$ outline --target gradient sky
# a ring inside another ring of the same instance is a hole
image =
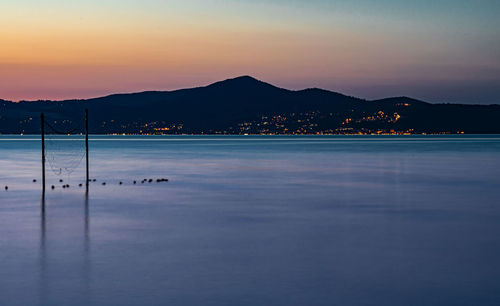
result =
[[[434,0],[430,1],[368,0],[153,0],[0,0],[0,99],[40,99],[88,98],[112,93],[151,90],[166,90],[197,86],[240,75],[250,75],[276,85],[292,89],[319,87],[365,98],[407,95],[433,102],[500,103],[500,0]]]

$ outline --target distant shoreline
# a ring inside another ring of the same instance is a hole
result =
[[[472,134],[462,133],[458,134],[452,133],[440,133],[430,134],[432,133],[424,134],[386,134],[383,133],[379,134],[310,134],[249,134],[245,135],[241,134],[89,134],[89,136],[97,136],[101,137],[114,136],[138,136],[175,137],[184,137],[188,136],[199,137],[312,137],[335,136],[347,136],[351,137],[374,136],[422,136],[422,137],[429,136],[454,136],[458,137],[463,136],[500,136],[500,133],[480,134]],[[0,134],[0,137],[5,136],[38,137],[42,134]],[[85,135],[79,134],[65,135],[47,134],[45,136],[70,137],[79,137]]]
[[[88,110],[89,133],[99,134],[152,135],[170,134],[193,135],[377,135],[500,134],[500,105],[433,104],[408,97],[395,97],[376,100],[367,100],[317,88],[311,88],[297,91],[281,88],[248,76],[244,76],[201,87],[171,91],[160,91],[110,95],[105,97],[83,100],[22,102],[14,103],[0,99],[0,134],[36,134],[40,132],[40,115],[44,112],[45,122],[58,131],[83,132],[82,122],[86,110]]]

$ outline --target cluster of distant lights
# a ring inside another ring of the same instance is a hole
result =
[[[276,115],[272,116],[262,116],[261,119],[265,122],[244,122],[238,124],[239,129],[234,129],[230,127],[231,132],[225,131],[211,131],[208,133],[203,132],[197,133],[184,133],[180,132],[184,127],[182,123],[178,123],[168,126],[155,127],[159,122],[152,122],[144,124],[142,128],[152,127],[153,131],[144,132],[142,131],[131,133],[106,133],[103,135],[116,136],[147,136],[170,135],[427,135],[454,134],[454,132],[438,132],[434,133],[420,132],[416,132],[412,129],[403,131],[389,130],[362,131],[349,128],[343,128],[331,129],[320,131],[307,131],[307,129],[319,126],[312,123],[307,126],[303,126],[293,131],[285,128],[284,123],[290,119],[283,115]],[[397,122],[402,117],[397,113],[392,114],[392,116],[387,114],[382,111],[378,111],[373,116],[366,116],[359,119],[347,118],[340,124],[344,125],[348,125],[354,121],[360,123],[363,121],[375,121],[386,120],[393,123]],[[319,111],[310,112],[297,114],[293,113],[288,117],[298,115],[305,116],[305,118],[297,120],[297,123],[305,123],[316,118],[313,118],[321,113]],[[260,131],[253,132],[249,130],[255,126],[266,126],[284,129],[282,132],[272,132],[267,128]],[[395,106],[400,106],[407,107],[412,105],[407,103],[399,103]],[[464,131],[457,131],[456,134],[466,134]],[[23,136],[24,132],[19,135]],[[330,112],[330,116],[334,115]],[[114,120],[109,121],[114,123]]]
[[[176,135],[185,136],[208,135],[234,135],[241,136],[274,135],[323,135],[327,136],[332,135],[440,135],[461,134],[465,134],[465,131],[449,132],[437,132],[433,133],[425,132],[417,133],[419,132],[399,131],[388,131],[365,132],[358,131],[356,132],[325,132],[303,133],[299,133],[295,132],[291,133],[244,133],[236,134],[220,132],[208,133],[189,133],[173,134],[151,133],[114,133],[102,134],[109,136],[163,136]]]
[[[378,131],[376,132],[345,132],[341,133],[339,132],[335,133],[325,132],[303,133],[246,133],[236,134],[219,132],[211,133],[187,133],[175,134],[153,133],[107,133],[101,135],[110,136],[167,136],[171,135],[184,136],[209,135],[225,135],[248,136],[255,136],[262,135],[260,136],[273,135],[323,135],[327,136],[344,135],[442,135],[461,134],[465,134],[465,131],[449,132],[444,132],[428,133],[424,132],[420,133],[412,132],[401,132],[397,131],[393,132]],[[25,136],[22,132],[19,136]]]

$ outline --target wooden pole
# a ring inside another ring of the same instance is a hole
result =
[[[46,185],[45,180],[45,160],[46,162],[45,155],[45,140],[44,113],[41,113],[41,132],[42,152],[42,192],[45,193],[45,189]]]
[[[85,123],[86,135],[85,139],[86,151],[86,187],[88,191],[89,183],[89,179],[90,181],[89,174],[89,152],[88,137],[89,133],[88,124],[88,109],[85,109]]]

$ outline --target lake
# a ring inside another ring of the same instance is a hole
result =
[[[500,135],[457,136],[90,136],[90,176],[97,181],[90,184],[88,195],[78,184],[85,182],[84,160],[70,175],[47,166],[47,190],[43,200],[41,190],[41,152],[39,136],[0,136],[0,305],[360,305],[500,305]],[[69,151],[81,150],[83,142],[61,138],[49,141]],[[169,182],[140,183],[149,178],[168,178]]]

